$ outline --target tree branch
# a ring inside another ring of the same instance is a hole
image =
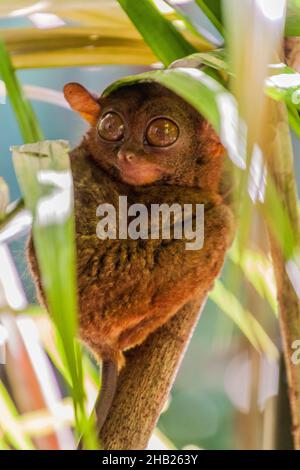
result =
[[[295,340],[300,338],[300,301],[288,275],[286,267],[286,260],[282,250],[276,240],[275,235],[269,230],[270,243],[277,288],[277,296],[280,309],[280,325],[288,384],[289,397],[292,419],[292,430],[295,449],[300,450],[300,368],[292,363],[291,358],[293,352],[292,345]],[[296,240],[299,244],[300,233],[299,229],[298,200],[293,158],[293,152],[288,123],[287,113],[284,105],[280,103],[269,103],[270,123],[276,123],[276,127],[270,128],[270,138],[271,146],[268,157],[268,166],[278,192],[279,197],[288,214]],[[285,38],[284,47],[285,62],[291,67],[300,72],[300,37]]]
[[[119,375],[117,392],[108,418],[102,430],[101,439],[104,449],[111,450],[137,450],[144,449],[147,445],[152,432],[156,424],[163,406],[166,401],[188,344],[206,299],[206,294],[201,299],[187,304],[165,325],[152,334],[145,343],[131,350],[126,353],[126,365]]]
[[[286,266],[287,260],[284,255],[282,248],[277,242],[276,235],[269,228],[269,235],[277,288],[277,294],[280,310],[280,325],[289,389],[289,397],[292,415],[294,444],[296,449],[300,450],[300,367],[293,364],[291,358],[293,352],[292,345],[295,340],[300,338],[300,301],[288,275]],[[293,162],[293,153],[286,109],[284,104],[280,103],[270,102],[269,111],[269,117],[274,125],[271,130],[268,166],[277,190],[279,198],[288,215],[296,239],[299,244],[298,200]]]

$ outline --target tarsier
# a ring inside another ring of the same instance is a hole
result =
[[[103,385],[99,403],[96,407],[99,429],[103,425],[113,398],[117,372],[124,364],[124,351],[141,343],[155,330],[164,324],[186,303],[201,296],[211,288],[223,265],[225,253],[232,239],[233,220],[231,211],[223,201],[222,188],[223,161],[225,151],[213,129],[195,109],[171,91],[153,82],[149,82],[122,87],[105,96],[97,98],[76,82],[65,85],[64,94],[70,106],[89,122],[90,128],[78,147],[70,153],[71,165],[74,183],[77,255],[77,273],[81,338],[103,363]],[[204,244],[202,249],[187,251],[185,239],[117,239],[100,240],[96,234],[97,217],[96,211],[99,204],[108,203],[118,206],[119,195],[127,196],[128,204],[141,203],[148,207],[152,204],[204,204]],[[33,245],[29,244],[30,265],[41,295],[42,293]]]

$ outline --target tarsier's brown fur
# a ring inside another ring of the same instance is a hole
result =
[[[81,143],[70,155],[74,186],[77,253],[77,270],[80,316],[80,336],[100,358],[116,360],[120,368],[123,362],[123,351],[144,341],[149,334],[162,325],[186,303],[211,288],[223,265],[225,253],[231,241],[233,224],[231,211],[223,201],[221,190],[224,150],[211,126],[188,104],[172,92],[154,83],[145,83],[119,89],[108,96],[97,100],[78,84],[70,84],[65,87],[65,96],[73,108],[78,111],[91,123],[91,127]],[[186,240],[150,240],[100,240],[96,234],[96,226],[99,221],[96,211],[98,204],[111,203],[118,209],[118,195],[128,196],[128,205],[140,202],[149,208],[151,204],[205,204],[204,247],[199,250],[186,250]],[[180,130],[178,141],[168,148],[153,148],[144,141],[144,129],[154,116],[168,116],[176,122]],[[103,141],[98,134],[99,117],[112,110],[117,110],[127,124],[123,142],[114,143]],[[32,247],[30,253],[31,268],[37,279],[39,275]],[[122,162],[129,153],[130,161]]]

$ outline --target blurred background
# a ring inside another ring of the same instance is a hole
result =
[[[275,285],[270,263],[258,253],[257,258],[247,259],[247,268],[236,263],[234,249],[224,268],[222,278],[225,288],[234,285],[233,301],[228,290],[221,296],[209,298],[188,349],[169,398],[150,443],[150,448],[205,449],[256,449],[291,448],[290,421],[285,373],[283,365],[275,297]],[[162,66],[154,58],[151,66],[151,56],[134,61],[136,56],[142,57],[137,51],[136,36],[130,31],[132,44],[125,44],[121,25],[127,25],[124,14],[115,1],[53,2],[12,1],[0,3],[0,33],[9,45],[18,68],[17,75],[31,101],[46,139],[67,139],[72,147],[78,144],[86,128],[82,120],[68,109],[62,98],[61,90],[68,81],[77,81],[99,95],[107,85],[119,78]],[[37,305],[33,285],[27,270],[24,250],[30,226],[29,215],[25,213],[0,246],[0,321],[9,333],[5,364],[0,365],[0,448],[37,448],[41,449],[74,448],[72,425],[73,413],[59,356],[55,347],[53,330],[47,315]],[[9,147],[23,142],[10,101],[5,104],[0,106],[0,174],[8,184],[11,202],[18,199],[20,194]],[[64,64],[64,57],[77,49],[81,55],[90,54],[98,40],[95,32],[105,17],[111,58],[98,60],[108,65],[52,66],[56,58],[58,63]],[[217,45],[222,45],[222,38],[200,10],[195,11],[195,2],[179,1],[172,3],[193,19],[194,25]],[[90,407],[95,397],[98,382],[96,365],[86,351],[84,361],[85,383]],[[53,44],[62,40],[61,44],[42,52],[42,41],[48,30],[53,36]],[[72,27],[74,35],[64,36],[57,33]],[[299,153],[298,139],[293,135],[296,157]],[[30,40],[25,30],[38,32]],[[297,157],[296,164],[299,184],[300,164]],[[158,2],[158,7],[168,9],[167,3]],[[254,279],[244,274],[246,268]],[[116,35],[115,43],[110,39]]]

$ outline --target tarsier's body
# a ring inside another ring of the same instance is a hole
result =
[[[92,126],[78,148],[71,152],[71,165],[74,182],[79,302],[80,310],[80,336],[102,360],[117,363],[119,368],[123,363],[123,351],[140,343],[152,332],[162,325],[186,303],[210,289],[223,264],[224,256],[232,238],[232,215],[221,196],[221,184],[224,150],[213,130],[196,111],[173,93],[153,83],[147,83],[119,89],[107,97],[96,100],[84,89],[76,84],[66,85],[65,96],[73,108],[87,118]],[[99,204],[110,203],[117,208],[119,195],[128,197],[128,204],[141,203],[148,207],[152,204],[205,204],[204,245],[201,250],[186,250],[186,240],[139,239],[101,240],[96,236],[96,227],[99,220],[95,213]],[[38,274],[33,251],[30,256],[33,273]]]

